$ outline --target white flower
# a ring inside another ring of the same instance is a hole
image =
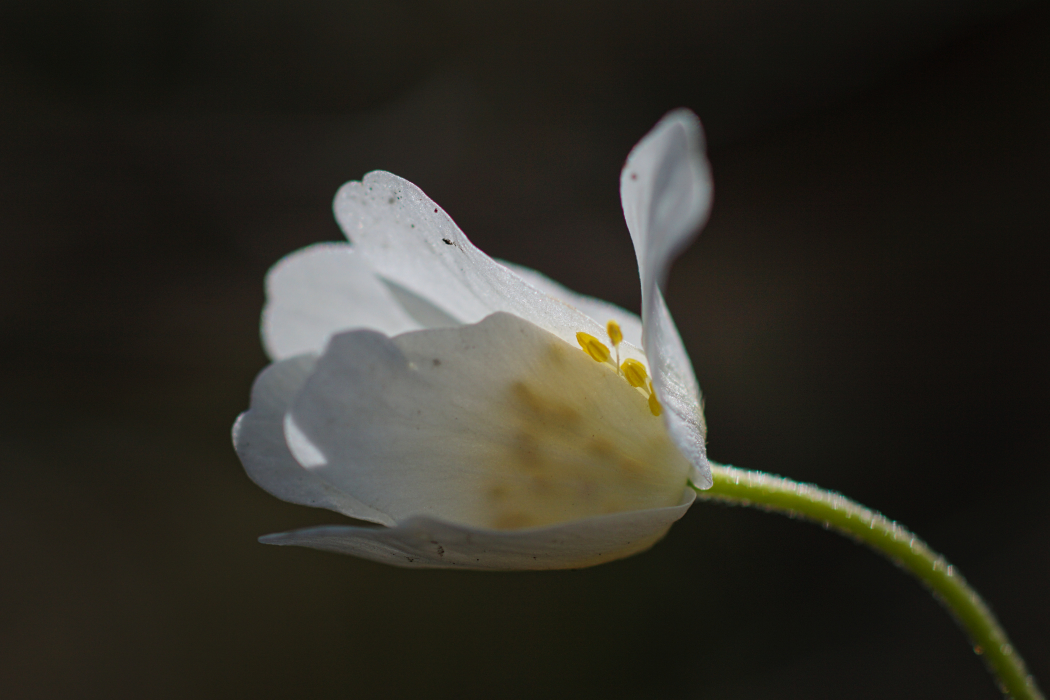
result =
[[[264,489],[286,501],[329,509],[373,524],[318,527],[265,536],[260,541],[341,552],[402,566],[489,569],[581,568],[641,552],[659,540],[695,499],[689,481],[702,489],[711,485],[698,385],[660,290],[673,258],[691,241],[708,214],[712,190],[699,121],[681,109],[666,116],[631,152],[621,176],[621,201],[638,260],[643,296],[642,319],[611,304],[573,293],[532,270],[498,263],[474,247],[444,212],[411,183],[383,171],[344,185],[335,196],[335,214],[351,244],[320,244],[296,252],[275,265],[267,277],[268,302],[263,314],[263,341],[274,362],[255,380],[250,409],[234,424],[234,444],[249,476]]]

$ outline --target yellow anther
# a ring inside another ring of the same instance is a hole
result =
[[[649,409],[654,416],[660,416],[662,412],[662,408],[657,398],[653,389],[652,382],[649,382],[649,389],[650,393],[648,399]]]
[[[584,351],[597,362],[608,362],[610,355],[610,351],[604,344],[595,337],[589,334],[580,331],[576,335],[578,342]]]
[[[623,335],[619,324],[613,320],[609,320],[607,323],[607,333],[613,345],[616,346],[620,344],[623,340]]]
[[[631,358],[627,358],[620,367],[627,381],[632,387],[641,388],[645,388],[648,377],[647,372],[644,365],[640,362]]]

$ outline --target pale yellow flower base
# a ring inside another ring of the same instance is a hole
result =
[[[756,507],[814,521],[868,545],[917,577],[951,613],[970,637],[975,652],[981,655],[1005,696],[1020,700],[1044,700],[1043,695],[990,609],[956,569],[915,535],[897,523],[836,493],[761,472],[749,471],[712,463],[714,486],[708,490],[696,490],[700,499]]]

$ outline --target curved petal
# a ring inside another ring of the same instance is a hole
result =
[[[447,215],[415,185],[391,173],[376,171],[366,175],[361,182],[348,182],[339,189],[333,205],[336,217],[343,231],[377,274],[437,306],[450,316],[464,323],[475,323],[495,312],[511,313],[545,329],[571,344],[575,344],[576,332],[583,331],[600,338],[605,336],[605,319],[597,320],[567,303],[532,286],[507,267],[498,263],[474,246]],[[645,362],[644,356],[636,346],[623,345],[623,355]]]
[[[509,268],[531,286],[550,296],[578,309],[599,324],[614,320],[620,325],[624,340],[631,345],[640,348],[642,344],[642,325],[640,317],[618,306],[597,298],[578,294],[546,276],[529,268],[500,260],[499,262]]]
[[[329,509],[354,518],[385,524],[394,524],[390,517],[364,505],[326,483],[315,473],[304,469],[291,454],[285,441],[284,424],[285,415],[294,397],[313,370],[316,360],[314,356],[300,356],[271,364],[256,379],[252,388],[250,409],[239,416],[233,427],[233,440],[236,451],[248,475],[256,484],[280,499],[298,504]]]
[[[650,412],[646,398],[609,364],[596,362],[590,356],[531,323],[510,314],[497,313],[474,325],[409,333],[392,339],[373,332],[357,331],[334,336],[289,413],[296,426],[324,458],[314,470],[327,482],[399,522],[413,516],[425,515],[484,528],[509,529],[538,526],[614,512],[668,506],[677,503],[691,468],[672,443],[661,421]]]
[[[701,409],[699,388],[687,354],[662,296],[661,289],[673,259],[695,236],[709,214],[712,192],[710,169],[705,157],[702,131],[698,119],[688,110],[675,110],[662,119],[630,153],[621,175],[621,197],[625,216],[638,259],[642,288],[643,343],[657,395],[665,407],[665,423],[678,447],[694,466],[692,480],[699,488],[709,488],[712,482],[704,441],[706,432]]]
[[[664,536],[671,525],[683,516],[695,499],[695,492],[687,488],[677,506],[617,513],[543,527],[512,531],[501,531],[463,526],[428,517],[414,517],[392,528],[374,528],[339,526],[318,527],[264,536],[259,540],[267,544],[300,546],[356,556],[385,564],[418,568],[455,568],[485,570],[535,570],[583,568],[620,559],[647,550]]]
[[[668,114],[632,149],[621,173],[621,198],[626,221],[633,241],[644,288],[651,282],[662,286],[672,261],[696,236],[709,215],[713,190],[709,165],[704,154],[705,146],[700,122],[692,112],[681,108]]]
[[[395,334],[424,327],[412,317],[392,291],[377,278],[364,260],[347,244],[322,243],[307,247],[288,255],[271,268],[266,279],[267,303],[263,312],[262,330],[264,346],[271,359],[282,359],[305,353],[319,353],[333,334],[355,328],[369,328],[390,334]]]
[[[654,286],[649,298],[644,335],[645,346],[649,354],[650,369],[656,393],[664,408],[663,419],[668,432],[681,453],[693,465],[690,481],[700,489],[709,489],[714,483],[706,453],[706,427],[699,387],[692,370],[691,363],[659,288]]]

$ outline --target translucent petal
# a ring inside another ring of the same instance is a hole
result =
[[[474,323],[495,312],[508,312],[534,323],[573,345],[576,332],[582,331],[604,338],[606,318],[596,319],[561,299],[529,284],[506,266],[498,263],[474,246],[447,215],[415,185],[391,173],[376,171],[366,175],[362,181],[346,183],[337,193],[334,203],[335,214],[345,234],[378,275],[440,308],[446,314],[465,323]],[[624,347],[624,353],[644,362],[644,356],[635,344]]]
[[[368,265],[349,245],[328,243],[310,246],[287,256],[271,268],[266,280],[267,303],[263,313],[262,329],[264,345],[271,358],[281,359],[305,353],[319,353],[333,334],[355,328],[369,328],[390,334],[395,334],[423,327],[396,297],[395,293],[377,277]]]
[[[370,528],[343,526],[319,527],[263,536],[260,541],[268,544],[301,546],[361,557],[377,562],[405,567],[428,568],[455,568],[489,570],[533,570],[582,568],[612,561],[645,551],[662,538],[672,524],[683,516],[696,497],[692,489],[684,491],[678,504],[668,507],[618,513],[544,527],[507,531],[474,528],[427,517],[413,517],[392,528]]]
[[[654,287],[649,300],[645,337],[653,383],[663,408],[664,422],[668,432],[680,451],[693,466],[690,481],[701,489],[711,488],[713,481],[706,453],[706,426],[703,414],[699,387],[693,374],[690,360],[658,287]]]
[[[286,501],[298,504],[329,509],[351,517],[384,524],[394,524],[390,517],[364,505],[326,483],[316,473],[304,469],[291,454],[286,443],[283,425],[286,413],[294,397],[313,370],[316,360],[314,356],[300,356],[271,364],[256,379],[252,389],[250,409],[239,416],[233,427],[233,439],[235,448],[249,477],[258,485],[273,495]]]
[[[580,349],[515,316],[499,312],[474,325],[404,334],[392,339],[374,332],[358,331],[335,336],[290,411],[295,424],[324,457],[325,463],[316,470],[328,483],[399,522],[411,516],[425,515],[482,528],[519,529],[621,511],[676,505],[691,469],[670,439],[661,421],[650,413],[645,397],[608,364],[595,362]]]
[[[662,296],[661,289],[673,259],[695,236],[709,213],[712,191],[710,168],[704,156],[704,142],[699,122],[693,114],[684,109],[669,113],[632,151],[621,174],[621,199],[638,260],[642,286],[643,344],[658,395],[664,407],[665,422],[675,442],[694,466],[693,482],[701,488],[710,487],[711,479],[704,441],[706,432],[700,404],[700,392],[687,354]]]
[[[642,344],[642,325],[640,317],[618,306],[594,297],[578,294],[537,271],[501,260],[500,263],[508,267],[530,285],[541,291],[578,309],[596,322],[604,325],[610,320],[618,321],[626,343],[641,349]]]
[[[682,109],[669,113],[636,145],[629,155],[621,174],[621,198],[625,216],[635,249],[644,289],[650,281],[662,286],[672,261],[696,236],[709,213],[713,191],[709,166],[704,155],[704,139],[699,121],[690,111]]]

